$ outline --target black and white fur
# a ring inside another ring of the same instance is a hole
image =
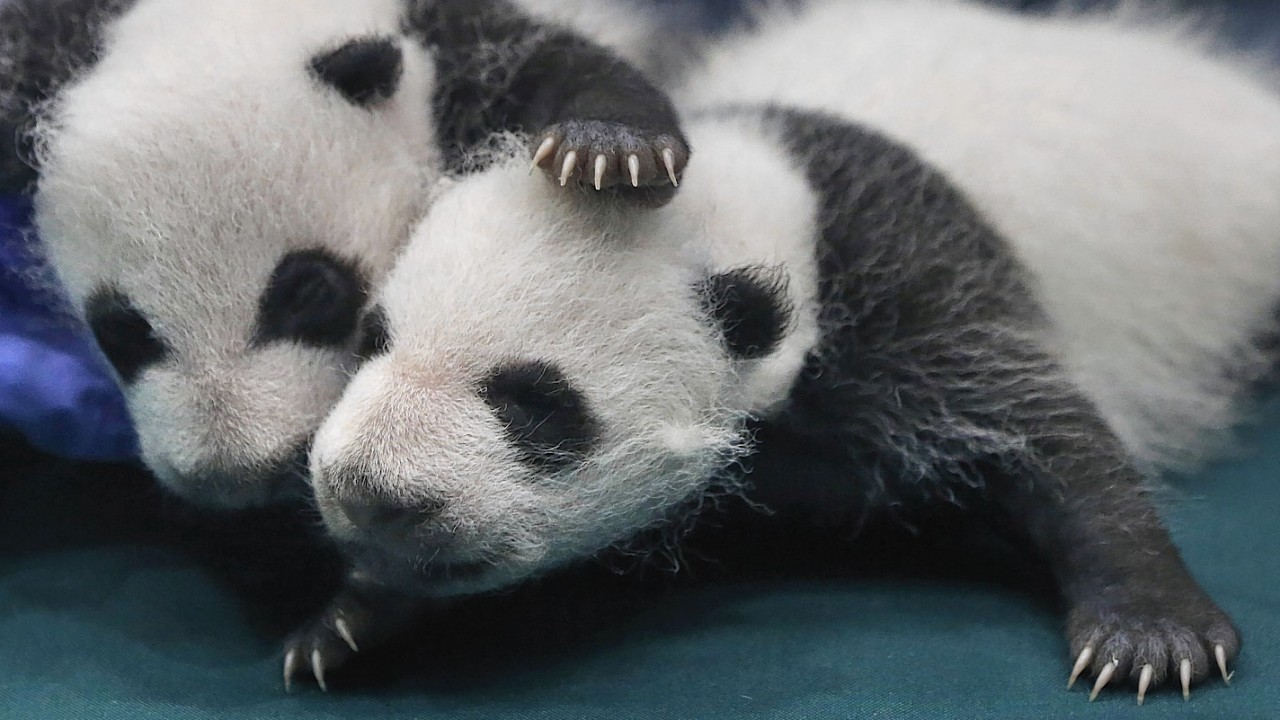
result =
[[[1187,573],[1152,504],[1145,468],[1200,453],[1204,439],[1235,417],[1235,401],[1257,369],[1280,286],[1280,161],[1253,151],[1280,141],[1280,104],[1269,90],[1234,67],[1163,35],[1116,23],[1024,22],[963,5],[818,2],[785,45],[767,34],[726,47],[702,87],[710,95],[719,77],[744,101],[777,94],[810,110],[731,106],[711,109],[689,129],[700,152],[675,203],[651,216],[612,215],[596,207],[561,213],[546,188],[527,183],[514,194],[516,166],[467,180],[445,194],[423,222],[379,299],[387,338],[383,352],[360,371],[319,433],[311,462],[316,495],[330,532],[349,549],[358,582],[316,625],[293,639],[285,671],[305,662],[321,673],[350,657],[355,638],[382,633],[378,608],[397,592],[449,597],[498,589],[593,555],[670,519],[710,490],[741,479],[725,467],[750,465],[748,497],[800,521],[842,528],[878,507],[958,502],[1004,516],[1050,563],[1067,604],[1073,680],[1091,669],[1096,693],[1113,682],[1132,682],[1142,696],[1167,680],[1184,689],[1228,668],[1241,644],[1231,622]],[[990,72],[942,78],[950,64],[925,59],[917,83],[896,84],[894,63],[837,71],[829,63],[850,49],[814,42],[864,25],[834,22],[841,12],[912,10],[962,8],[928,35],[932,52],[974,53]],[[884,122],[932,119],[916,136],[974,201],[902,147],[838,118],[858,118],[865,107],[884,107]],[[1040,94],[1029,94],[1018,63],[1087,47],[1099,73],[1036,74]],[[1130,389],[1088,368],[1161,370]],[[1190,404],[1223,409],[1209,417],[1161,414],[1188,392]],[[828,469],[800,482],[789,473],[798,456]],[[756,52],[788,79],[745,62]],[[1143,344],[1123,334],[1152,324]],[[983,88],[984,107],[969,91],[965,78]],[[1156,51],[1158,64],[1125,65]]]
[[[690,126],[700,152],[681,197],[651,217],[606,217],[587,208],[558,213],[548,188],[518,181],[518,164],[467,180],[438,199],[379,297],[388,338],[384,352],[363,366],[318,434],[311,462],[315,494],[329,530],[349,553],[362,586],[448,597],[498,589],[594,555],[662,523],[714,486],[740,482],[729,467],[741,460],[754,467],[747,496],[782,513],[845,528],[877,506],[957,502],[1002,513],[1050,562],[1070,610],[1068,640],[1107,684],[1116,674],[1148,688],[1185,672],[1184,686],[1207,677],[1219,651],[1224,668],[1240,647],[1231,623],[1189,576],[1147,496],[1143,472],[1053,351],[1055,330],[1012,250],[949,183],[899,146],[826,115],[772,109],[728,111]],[[291,670],[301,655],[323,671],[351,655],[337,626],[358,642],[365,627],[377,628],[376,611],[348,597],[292,649]],[[824,463],[823,479],[799,486],[787,470],[797,456]],[[748,170],[727,181],[719,175],[735,165]],[[504,192],[503,212],[491,212]]]
[[[358,361],[361,314],[443,174],[467,171],[464,151],[498,129],[533,133],[539,161],[566,191],[625,197],[649,205],[667,201],[688,154],[674,112],[666,97],[616,55],[555,24],[531,19],[505,0],[342,0],[327,2],[232,0],[204,3],[169,0],[12,0],[0,6],[0,187],[33,191],[37,229],[67,290],[71,309],[86,318],[121,380],[138,431],[143,459],[167,488],[203,505],[236,507],[270,502],[299,474],[311,436]],[[596,9],[589,22],[601,27],[603,10]]]
[[[1051,313],[1063,362],[1144,467],[1186,469],[1220,446],[1242,413],[1242,392],[1275,361],[1264,341],[1275,336],[1275,304],[1280,288],[1280,75],[1271,62],[1228,54],[1193,18],[1155,12],[1152,3],[1120,1],[1113,10],[1088,14],[1017,15],[962,0],[807,0],[761,12],[751,30],[705,48],[702,63],[674,92],[678,105],[689,112],[726,103],[770,102],[817,110],[833,109],[906,143],[955,182],[1013,246]]]

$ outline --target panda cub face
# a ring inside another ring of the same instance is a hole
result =
[[[122,382],[137,427],[144,460],[166,486],[188,499],[212,506],[239,506],[266,503],[302,468],[312,433],[338,397],[357,359],[369,293],[385,274],[424,202],[438,166],[429,111],[430,64],[422,52],[397,36],[401,7],[396,0],[348,0],[319,7],[307,2],[145,0],[107,27],[101,59],[60,94],[35,127],[40,174],[35,199],[37,225],[60,276]]]
[[[714,318],[732,318],[740,346],[761,354],[771,334],[728,307],[734,298],[760,295],[730,290],[733,281],[707,282],[704,263],[681,233],[664,233],[661,211],[636,217],[615,215],[535,181],[521,162],[463,180],[435,202],[377,299],[385,335],[381,353],[362,367],[321,429],[311,455],[314,491],[328,529],[348,550],[358,569],[386,583],[442,596],[497,588],[592,554],[666,519],[675,507],[703,490],[715,473],[745,449],[742,411],[727,401],[739,380],[739,359]]]

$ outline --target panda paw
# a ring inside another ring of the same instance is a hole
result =
[[[1240,638],[1229,618],[1207,598],[1178,598],[1171,600],[1166,597],[1112,604],[1088,605],[1075,608],[1070,614],[1068,624],[1072,650],[1076,659],[1069,680],[1069,689],[1087,669],[1095,677],[1089,700],[1094,701],[1103,689],[1113,684],[1137,685],[1137,704],[1143,704],[1148,691],[1176,678],[1184,698],[1189,699],[1192,686],[1206,680],[1217,672],[1228,685],[1232,676],[1229,667],[1239,654]]]
[[[331,672],[345,666],[358,652],[382,645],[416,621],[425,608],[422,600],[381,592],[373,592],[349,586],[339,594],[319,616],[289,636],[284,643],[283,680],[286,692],[291,692],[294,680],[300,675],[313,677],[321,690],[328,692],[327,677]]]
[[[321,690],[328,692],[326,674],[343,666],[360,650],[355,627],[359,622],[330,607],[319,617],[292,634],[285,642],[283,666],[283,679],[286,692],[291,692],[294,680],[300,675],[311,675]]]
[[[671,199],[688,162],[691,152],[683,139],[669,133],[649,133],[621,124],[598,121],[567,121],[547,127],[536,140],[532,167],[544,169],[562,188],[570,183],[600,192],[609,192],[653,205],[661,205]]]

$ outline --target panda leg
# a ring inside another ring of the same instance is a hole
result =
[[[352,579],[316,618],[289,636],[284,643],[283,679],[286,692],[291,692],[296,677],[310,675],[321,689],[328,692],[328,674],[349,662],[356,654],[382,645],[417,623],[436,607],[434,602],[361,583],[358,579]]]
[[[1140,704],[1149,689],[1176,682],[1187,699],[1192,685],[1219,673],[1229,681],[1229,665],[1237,656],[1242,642],[1229,617],[1213,602],[1188,571],[1152,503],[1142,475],[1130,464],[1120,443],[1088,404],[1080,399],[1074,408],[1062,409],[1035,424],[1028,456],[1004,462],[994,489],[1006,508],[1018,519],[1052,567],[1068,605],[1067,633],[1073,660],[1068,688],[1087,670],[1095,677],[1090,700],[1111,684],[1136,684]]]

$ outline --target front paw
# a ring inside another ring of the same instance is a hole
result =
[[[425,601],[392,593],[348,586],[333,600],[319,616],[289,636],[284,643],[283,677],[286,692],[291,691],[294,679],[300,674],[310,674],[322,690],[328,691],[327,674],[348,663],[359,652],[384,644],[414,623],[429,608]]]
[[[671,134],[646,132],[621,124],[589,120],[561,122],[546,129],[536,138],[533,165],[543,169],[563,187],[571,182],[600,191],[612,190],[623,196],[640,200],[650,204],[663,204],[672,197],[691,155],[684,139]]]
[[[1096,679],[1090,695],[1091,701],[1115,679],[1136,684],[1139,704],[1143,702],[1149,689],[1160,686],[1173,678],[1178,678],[1184,698],[1189,699],[1191,686],[1207,679],[1216,668],[1225,682],[1230,682],[1229,664],[1236,659],[1241,645],[1239,636],[1228,617],[1204,596],[1129,599],[1125,602],[1085,604],[1073,609],[1068,618],[1068,636],[1075,661],[1068,687],[1089,669]]]

